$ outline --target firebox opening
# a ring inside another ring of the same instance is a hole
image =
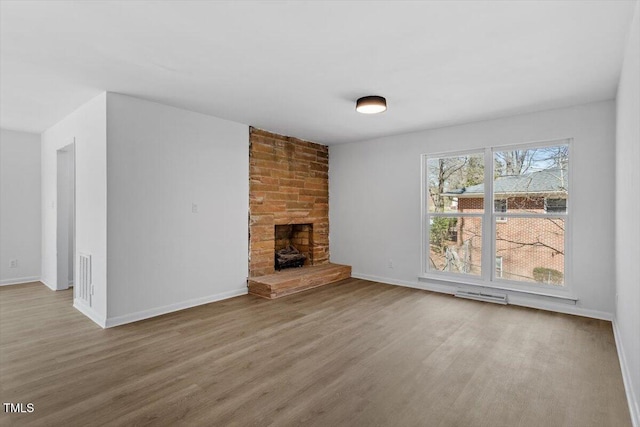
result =
[[[312,224],[290,224],[286,225],[275,225],[275,252],[274,256],[275,260],[275,269],[280,270],[284,268],[299,267],[306,265],[313,265],[312,249],[313,245],[312,232],[313,228]]]

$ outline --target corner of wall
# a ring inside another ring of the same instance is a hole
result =
[[[106,93],[106,255],[107,261],[106,326],[110,327],[143,319],[219,299],[230,293],[246,292],[248,231],[247,222],[248,198],[248,126],[215,117],[117,93]]]
[[[101,92],[41,134],[41,226],[42,230],[41,259],[41,281],[52,289],[56,288],[57,278],[57,213],[55,207],[57,203],[57,151],[63,147],[75,142],[75,163],[76,183],[75,190],[76,258],[78,252],[93,254],[92,280],[95,290],[93,311],[98,314],[87,317],[100,318],[106,311],[106,92]]]
[[[640,427],[640,337],[640,289],[637,285],[640,281],[640,267],[637,261],[640,254],[640,225],[637,220],[637,213],[640,208],[639,198],[629,196],[637,193],[640,182],[640,172],[637,165],[640,160],[640,127],[637,120],[640,115],[640,1],[636,1],[635,9],[624,50],[624,56],[616,100],[616,178],[615,211],[616,235],[615,250],[616,254],[615,285],[616,302],[615,307],[614,334],[630,412],[634,426]]]
[[[103,329],[107,328],[107,323],[105,317],[96,312],[93,308],[87,305],[79,299],[74,299],[73,307],[79,311]]]
[[[619,359],[624,386],[627,398],[630,415],[633,427],[640,427],[640,406],[633,385],[629,363],[625,355],[625,350],[617,320],[615,316],[612,323],[616,348]]]

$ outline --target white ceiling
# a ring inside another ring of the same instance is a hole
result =
[[[361,1],[335,2],[77,1],[3,1],[0,5],[0,127],[40,133],[100,92],[114,91],[236,121],[283,134],[331,144],[614,98],[621,66],[623,50],[635,0],[569,1],[446,1],[402,2]],[[354,112],[356,98],[367,95],[387,96],[389,111],[368,117]]]

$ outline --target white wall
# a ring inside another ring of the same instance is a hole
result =
[[[553,308],[560,311],[575,312],[596,317],[611,318],[614,308],[614,164],[615,106],[612,100],[579,106],[383,138],[362,142],[330,146],[330,237],[332,262],[352,265],[354,275],[380,281],[452,292],[456,287],[442,283],[417,281],[421,271],[421,211],[420,206],[421,154],[574,137],[571,164],[574,186],[571,190],[573,239],[569,246],[573,259],[573,276],[572,293],[579,298],[576,306],[514,295],[510,300],[525,305]],[[394,259],[394,268],[388,268],[388,259]]]
[[[1,129],[0,134],[0,285],[29,282],[40,280],[41,258],[40,247],[41,235],[40,212],[41,208],[40,149],[40,135]],[[17,267],[10,268],[10,260],[18,260]]]
[[[100,325],[104,325],[106,317],[107,289],[106,267],[107,263],[106,172],[106,94],[105,92],[84,105],[42,134],[42,281],[52,289],[65,288],[57,279],[57,150],[75,142],[76,176],[76,251],[92,255],[92,277],[94,288],[92,307],[76,306]]]
[[[109,93],[108,100],[108,326],[119,324],[227,297],[246,293],[248,238],[248,126],[135,98]],[[192,204],[197,204],[197,213],[192,212]]]
[[[616,277],[617,288],[616,319],[615,323],[617,338],[630,405],[636,426],[640,426],[640,350],[640,220],[640,125],[640,3],[637,3],[628,42],[617,95],[616,160]]]

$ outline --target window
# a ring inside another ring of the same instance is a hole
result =
[[[507,212],[507,200],[505,199],[496,199],[498,200],[494,200],[494,210],[496,213]],[[504,217],[496,217],[496,221],[499,222],[506,222],[508,218]]]
[[[545,198],[545,212],[551,213],[555,212],[559,212],[563,213],[566,212],[566,199],[557,199]]]
[[[496,262],[495,267],[496,265],[495,276],[497,278],[501,278],[502,276],[503,266],[503,257],[499,256],[497,256],[495,262]]]
[[[566,229],[570,220],[567,209],[569,197],[569,140],[548,143],[520,145],[496,148],[490,147],[473,151],[424,156],[424,183],[425,204],[424,251],[425,274],[445,278],[467,277],[474,283],[490,285],[493,281],[531,288],[544,287],[559,289],[565,286]]]

